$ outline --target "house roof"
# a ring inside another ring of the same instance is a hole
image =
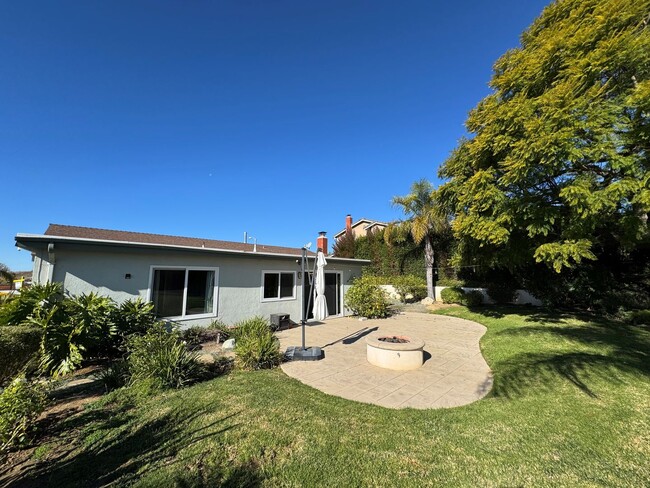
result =
[[[43,235],[27,234],[17,234],[16,239],[17,246],[29,249],[29,243],[59,241],[73,243],[100,244],[181,249],[190,249],[237,254],[253,254],[254,245],[238,242],[199,238],[113,230],[56,224],[50,224]],[[255,255],[298,257],[302,255],[302,248],[296,248],[265,245],[257,243]],[[308,256],[315,256],[315,252],[307,251]],[[327,259],[343,260],[343,258],[331,258]],[[347,261],[365,261],[363,260],[353,260],[347,259]]]
[[[386,227],[388,224],[384,222],[363,218],[361,218],[351,225],[351,229],[352,228],[356,227],[365,223],[364,229],[369,229],[377,225]],[[346,229],[342,230],[333,236],[336,238],[338,238],[345,234]]]

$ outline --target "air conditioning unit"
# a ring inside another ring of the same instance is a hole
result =
[[[280,314],[271,314],[270,317],[271,330],[277,330],[283,327],[287,327],[291,324],[290,318],[290,314],[278,313]]]

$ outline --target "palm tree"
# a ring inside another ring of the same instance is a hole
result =
[[[427,295],[435,300],[435,292],[433,276],[433,269],[435,254],[433,243],[436,236],[449,232],[450,227],[448,217],[438,204],[436,192],[431,183],[424,179],[422,179],[412,184],[410,193],[405,196],[393,198],[392,204],[401,207],[408,220],[392,223],[388,226],[385,232],[385,239],[387,243],[403,240],[409,233],[417,245],[424,243],[424,251],[427,287]]]

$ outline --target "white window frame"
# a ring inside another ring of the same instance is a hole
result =
[[[147,294],[147,301],[152,302],[153,294],[153,283],[155,270],[185,270],[185,274],[182,309],[182,315],[178,316],[161,317],[161,318],[173,320],[190,320],[217,317],[218,311],[219,267],[189,266],[179,266],[153,265],[150,268],[150,273]],[[187,298],[187,288],[189,271],[214,271],[213,312],[202,314],[186,314]]]
[[[295,271],[285,270],[263,270],[261,278],[260,294],[261,302],[268,302],[289,301],[296,300],[297,296],[296,290],[297,286],[297,274]],[[265,275],[268,274],[293,274],[293,295],[290,297],[284,297],[280,298],[281,280],[281,276],[279,276],[278,285],[278,298],[264,298],[264,289]]]

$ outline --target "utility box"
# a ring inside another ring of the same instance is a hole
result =
[[[290,314],[280,313],[276,314],[271,314],[270,318],[271,330],[277,330],[283,327],[288,327],[290,324]]]

